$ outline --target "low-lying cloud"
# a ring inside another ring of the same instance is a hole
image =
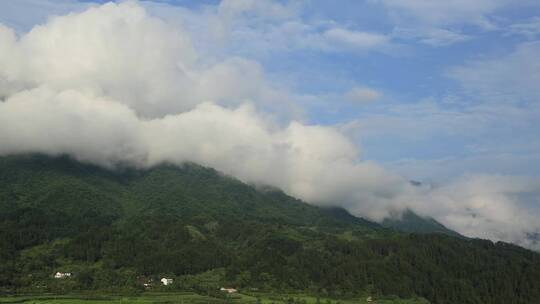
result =
[[[262,109],[286,107],[288,96],[265,79],[263,69],[255,62],[239,58],[229,58],[218,61],[203,57],[192,45],[190,33],[148,15],[137,3],[127,2],[119,4],[107,4],[89,9],[82,13],[57,17],[19,37],[9,27],[0,27],[0,155],[39,152],[53,155],[68,154],[77,159],[111,168],[120,163],[146,168],[162,162],[181,164],[189,161],[212,167],[246,182],[276,186],[291,194],[314,204],[343,206],[354,214],[379,221],[392,212],[412,208],[421,214],[433,216],[451,228],[467,235],[509,241],[533,247],[525,235],[540,231],[540,225],[533,220],[538,217],[538,210],[523,202],[538,202],[540,185],[538,180],[510,177],[472,176],[438,188],[412,186],[406,178],[390,172],[375,163],[361,160],[359,148],[337,129],[331,126],[307,125],[295,120],[284,121],[275,118],[276,112],[267,112]]]

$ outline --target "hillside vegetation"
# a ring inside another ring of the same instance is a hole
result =
[[[232,286],[248,291],[298,293],[343,299],[369,296],[422,297],[434,303],[540,303],[540,255],[513,245],[440,234],[400,233],[351,215],[341,209],[320,209],[288,196],[275,189],[262,189],[247,185],[213,170],[193,164],[177,167],[165,165],[146,170],[128,169],[108,170],[74,161],[66,157],[31,156],[0,157],[0,287],[3,293],[59,293],[93,291],[113,293],[137,293],[144,290],[142,282],[155,282],[162,276],[174,278],[174,284],[165,288],[153,283],[152,290],[188,291],[221,297],[217,289],[222,286]],[[74,277],[67,279],[54,279],[51,275],[57,271],[72,272]]]

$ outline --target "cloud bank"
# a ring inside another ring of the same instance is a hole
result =
[[[263,111],[265,95],[274,96],[257,63],[238,58],[230,58],[210,65],[201,63],[186,33],[150,16],[133,1],[120,4],[109,4],[89,9],[83,13],[54,18],[44,25],[36,27],[18,39],[11,29],[3,27],[0,31],[0,46],[1,94],[5,100],[0,105],[0,153],[41,152],[51,154],[67,153],[80,160],[111,167],[120,162],[145,167],[166,161],[179,164],[190,161],[213,167],[248,182],[270,184],[308,201],[321,204],[334,202],[352,205],[359,201],[370,202],[374,208],[354,207],[357,211],[377,220],[385,216],[384,205],[389,205],[394,197],[409,187],[405,180],[384,170],[375,164],[358,161],[358,149],[343,135],[331,127],[305,125],[296,121],[279,124]]]
[[[540,230],[531,206],[523,206],[523,196],[538,201],[540,184],[537,180],[487,176],[472,176],[438,188],[412,186],[407,179],[386,170],[372,162],[362,160],[359,149],[335,127],[304,124],[298,120],[275,119],[280,108],[288,108],[290,95],[267,80],[260,65],[253,61],[235,57],[217,60],[201,57],[204,53],[194,48],[191,33],[149,15],[135,1],[93,7],[83,12],[54,18],[19,37],[8,27],[0,25],[0,155],[40,151],[51,155],[68,154],[79,160],[109,167],[122,163],[139,167],[148,167],[164,162],[179,164],[189,161],[212,167],[246,182],[276,186],[291,194],[314,204],[343,206],[354,214],[379,221],[393,212],[409,208],[426,215],[431,215],[450,227],[468,235],[510,241],[529,246],[526,235]],[[376,36],[352,35],[349,43],[383,43]],[[355,98],[374,99],[377,91],[356,91]],[[272,8],[273,15],[287,18],[287,11],[279,6]],[[255,8],[232,6],[231,10],[244,12]],[[334,32],[331,37],[345,39],[344,32]],[[524,219],[515,224],[515,216]]]
[[[345,93],[345,99],[351,102],[362,104],[367,103],[373,102],[381,98],[381,93],[371,88],[365,87],[353,87],[352,89]]]

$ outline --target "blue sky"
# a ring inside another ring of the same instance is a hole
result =
[[[234,19],[229,24],[226,41],[215,42],[215,33],[205,24],[217,10],[220,1],[170,1],[140,1],[149,12],[174,24],[181,24],[189,29],[196,47],[214,58],[237,56],[258,62],[273,84],[288,91],[302,112],[297,118],[312,124],[337,125],[361,147],[363,159],[373,160],[414,179],[436,181],[469,173],[486,173],[536,175],[540,173],[539,89],[540,69],[536,63],[540,61],[540,4],[536,1],[481,0],[477,1],[370,0],[362,1],[276,1],[255,7],[230,9]],[[51,16],[81,10],[97,1],[62,1],[34,0],[8,1],[0,1],[0,21],[22,34]],[[372,98],[348,94],[356,88],[365,89],[358,92],[375,92],[377,96]]]

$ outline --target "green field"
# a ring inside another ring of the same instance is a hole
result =
[[[336,300],[336,299],[317,299],[316,297],[296,294],[292,295],[262,294],[253,295],[239,294],[222,299],[191,293],[145,293],[139,296],[87,295],[69,295],[57,296],[53,295],[27,296],[18,296],[0,297],[0,304],[15,303],[38,304],[65,304],[70,303],[93,304],[107,304],[111,303],[136,304],[144,304],[148,303],[163,304],[173,303],[190,304],[219,304],[223,303],[240,304],[291,304],[295,303],[310,304],[353,304],[368,303],[365,298],[359,299]],[[374,298],[372,303],[385,304],[428,304],[428,301],[421,299],[408,299]]]

